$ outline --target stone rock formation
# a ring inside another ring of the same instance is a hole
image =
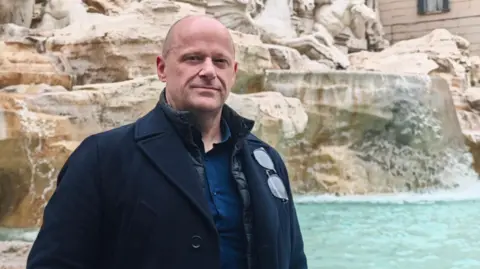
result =
[[[479,86],[480,88],[480,56],[472,56],[470,59],[471,63],[471,67],[470,82],[471,86]]]
[[[85,137],[91,134],[133,122],[154,107],[164,86],[155,76],[147,76],[122,82],[81,85],[75,86],[69,91],[61,86],[50,86],[45,84],[33,85],[20,85],[5,87],[0,93],[0,104],[3,108],[0,143],[3,152],[9,153],[0,155],[0,194],[0,219],[3,226],[37,226],[42,213],[37,208],[42,208],[47,201],[50,193],[55,187],[54,177],[69,155]],[[232,93],[227,102],[239,112],[256,120],[254,131],[272,143],[294,138],[306,128],[308,118],[302,104],[298,99],[285,97],[277,92],[240,95]]]
[[[0,269],[21,269],[26,267],[25,264],[28,254],[30,250],[31,244],[24,242],[0,242]]]

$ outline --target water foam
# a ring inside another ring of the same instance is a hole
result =
[[[411,192],[389,193],[383,193],[367,195],[351,195],[337,196],[332,194],[312,195],[297,195],[294,199],[297,204],[314,203],[350,203],[395,204],[418,203],[456,202],[463,201],[471,201],[480,200],[480,182],[468,180],[468,184],[465,183],[454,189],[440,189],[419,193]]]

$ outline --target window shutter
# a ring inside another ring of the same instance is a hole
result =
[[[426,14],[425,5],[426,7],[425,2],[427,0],[417,0],[417,12],[419,15],[423,15]],[[447,1],[448,3],[448,0],[444,0],[442,1]]]
[[[449,12],[450,10],[450,0],[443,0],[443,10],[441,11],[445,12]]]

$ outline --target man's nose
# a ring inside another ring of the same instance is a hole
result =
[[[208,79],[214,79],[216,76],[216,68],[211,58],[206,58],[201,67],[201,70],[199,74],[202,77]]]

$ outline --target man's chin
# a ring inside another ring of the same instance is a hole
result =
[[[195,111],[208,113],[217,112],[223,107],[223,104],[215,100],[207,100],[200,102],[196,102],[192,103],[192,109],[196,110]]]

